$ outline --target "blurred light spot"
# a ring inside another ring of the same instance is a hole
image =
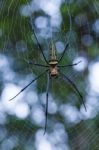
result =
[[[57,123],[56,125],[55,123],[55,127],[53,132],[49,134],[46,133],[46,135],[43,135],[44,131],[42,130],[38,130],[36,134],[36,140],[35,144],[37,149],[40,150],[47,150],[47,149],[48,148],[48,150],[65,150],[69,150],[68,143],[67,139],[68,139],[66,132],[65,134],[65,129],[63,125],[61,123]],[[47,147],[46,146],[48,145],[48,147]]]
[[[51,114],[55,114],[57,111],[57,106],[55,102],[51,101],[49,101],[48,113],[49,112]]]
[[[41,1],[37,0],[33,0],[31,1],[30,2],[31,12],[34,13],[32,12],[39,11],[40,10],[40,6],[39,5]]]
[[[48,22],[47,18],[40,16],[41,17],[37,17],[35,21],[35,23],[38,29],[39,28],[46,28],[46,27],[48,23]]]
[[[4,110],[2,101],[2,97],[1,96],[0,103],[0,113],[3,113],[4,115]]]
[[[97,19],[93,25],[93,28],[96,33],[99,33],[99,19]]]
[[[51,144],[46,140],[42,139],[41,138],[41,142],[40,140],[39,143],[37,147],[39,147],[36,149],[41,150],[52,150]]]
[[[30,5],[24,5],[22,6],[21,6],[20,10],[20,14],[26,17],[30,16],[32,12],[31,9]]]
[[[16,73],[12,72],[13,71],[9,68],[5,69],[7,70],[4,70],[3,74],[3,78],[6,82],[9,81],[9,82],[14,80],[15,74]],[[6,73],[9,72],[8,74]]]
[[[90,91],[88,89],[88,96],[86,98],[87,104],[93,107],[93,108],[95,111],[99,110],[99,101],[97,97],[96,92],[95,94],[91,88]],[[94,108],[95,108],[96,109],[94,109]]]
[[[3,80],[4,80],[8,81],[6,80],[10,81],[13,80],[14,76],[14,74],[11,69],[10,66],[10,62],[9,58],[8,60],[6,56],[2,55],[0,55],[0,70]],[[7,73],[8,72],[10,73]]]
[[[44,124],[45,116],[45,115],[42,109],[39,105],[36,106],[35,104],[32,109],[32,113],[31,116],[33,120],[33,123],[35,120],[35,123],[41,125],[43,122]]]
[[[48,14],[52,16],[54,15],[52,14],[54,14],[59,10],[60,2],[62,1],[58,0],[53,0],[55,1],[51,0],[50,1],[46,0],[43,0],[43,1],[39,3],[41,8]],[[57,8],[56,6],[57,4]]]
[[[20,88],[17,86],[11,84],[7,84],[6,83],[5,88],[2,93],[1,98],[3,106],[6,111],[8,111],[8,113],[13,113],[17,102],[17,99],[18,99],[23,95],[21,94],[17,97],[16,98],[16,99],[15,99],[11,101],[8,101],[19,92]]]
[[[2,150],[10,150],[14,148],[15,144],[14,140],[12,139],[14,138],[10,138],[3,140],[3,141],[1,145]]]
[[[3,55],[0,54],[0,71],[2,71],[8,67],[9,67],[9,62],[7,58]]]
[[[94,62],[96,63],[91,63],[89,67],[89,74],[88,79],[89,77],[89,82],[87,90],[88,96],[86,98],[86,103],[87,113],[83,107],[81,107],[81,114],[82,112],[81,117],[81,119],[86,119],[84,120],[88,119],[92,119],[95,118],[99,111],[99,103],[97,95],[98,95],[99,91],[99,62]]]
[[[60,144],[63,143],[61,144],[65,143],[65,145],[68,140],[68,137],[65,131],[64,125],[60,123],[56,123],[53,127],[53,131],[51,135],[50,133],[50,139],[51,143],[55,144],[54,145]],[[55,138],[52,138],[53,137]]]
[[[48,113],[53,114],[55,114],[57,112],[57,108],[58,109],[56,104],[54,100],[53,99],[52,95],[50,93],[48,98],[49,100],[48,109]],[[46,106],[46,93],[45,93],[41,95],[41,99],[43,104]]]
[[[8,100],[14,96],[21,90],[21,87],[18,86],[13,84],[6,84],[4,91],[5,93],[3,94],[5,94],[3,98],[3,99],[7,99]],[[17,97],[16,98],[16,99],[20,97],[20,95],[23,95],[21,94]],[[10,102],[11,102],[12,101],[10,101]],[[8,101],[8,102],[9,102],[9,101]]]
[[[46,12],[50,17],[51,15],[51,26],[55,26],[55,27],[60,25],[62,19],[60,13],[60,9],[59,9],[61,4],[61,0],[56,0],[52,1],[54,0],[47,1],[49,0],[44,0],[41,2],[40,0],[39,6],[40,4],[40,8]],[[57,8],[56,6],[57,4]]]
[[[91,64],[89,67],[89,80],[91,87],[93,90],[94,91],[99,93],[99,62],[98,62]]]
[[[77,25],[81,26],[86,24],[87,20],[87,16],[84,14],[80,14],[76,16],[75,21]]]
[[[65,48],[63,43],[59,41],[60,42],[56,42],[56,48],[58,53],[62,53],[64,51],[64,47]]]
[[[16,50],[19,52],[25,52],[27,50],[27,46],[25,42],[21,40],[21,41],[16,42]]]
[[[81,108],[80,112],[81,110],[81,116],[80,114],[81,117],[80,118],[84,120],[88,119],[92,119],[97,115],[97,111],[95,109],[95,107],[94,107],[89,104],[90,105],[86,105],[87,107],[87,111],[85,111],[85,110],[82,106]],[[92,100],[94,100],[93,98]]]
[[[51,26],[54,27],[59,27],[61,23],[62,19],[60,13],[59,14],[57,13],[55,14],[51,17]]]
[[[93,37],[91,35],[87,34],[85,36],[84,34],[81,40],[82,42],[85,46],[91,46],[93,42]]]
[[[78,63],[78,64],[73,66],[74,69],[78,71],[83,71],[87,66],[88,62],[87,62],[87,59],[85,57],[82,57],[82,56],[78,57],[74,59],[73,64]],[[78,62],[80,62],[79,64]],[[81,61],[81,62],[80,62]]]
[[[43,29],[42,29],[39,35],[44,38],[46,39],[51,37],[52,36],[52,32],[51,28],[47,27]]]
[[[60,110],[60,111],[65,118],[67,121],[68,119],[68,122],[74,123],[78,123],[80,120],[79,113],[77,109],[75,107],[68,104],[64,105],[61,105]]]
[[[50,142],[47,140],[46,136],[43,135],[43,132],[39,131],[36,133],[36,143],[35,141],[36,149],[39,150],[52,150],[52,146]]]
[[[36,143],[40,143],[38,142],[42,139],[46,139],[47,135],[46,133],[45,136],[43,136],[44,132],[43,130],[39,129],[36,133],[35,139],[36,137]]]
[[[36,91],[32,90],[34,91],[30,91],[26,94],[26,98],[29,105],[30,103],[32,105],[38,102],[38,97]]]
[[[47,17],[45,18],[47,19],[43,19],[46,17],[38,17],[36,20],[36,23],[37,27],[41,28],[45,28],[45,30],[41,31],[43,32],[38,34],[41,35],[39,34],[43,35],[44,37],[46,36],[47,38],[51,37],[51,32],[48,26],[49,25],[52,30],[52,27],[54,31],[55,28],[53,27],[59,27],[59,26],[61,23],[62,19],[60,11],[60,6],[62,2],[61,0],[54,0],[54,1],[52,0],[48,1],[50,0],[42,0],[44,1],[38,0],[39,1],[35,0],[33,1],[32,1],[30,5],[31,5],[31,9],[32,13],[35,11],[37,11],[39,9],[43,10],[49,17]],[[57,4],[57,8],[56,6]]]
[[[6,116],[7,115],[3,112],[0,112],[0,124],[2,125],[6,123],[6,118],[7,120]],[[3,105],[1,106],[3,107]],[[3,109],[4,109],[5,108],[3,108]]]
[[[0,129],[0,143],[4,138],[5,140],[5,138],[7,135],[7,131],[4,127],[3,125],[3,129],[1,126]]]
[[[24,103],[18,103],[16,106],[14,111],[17,117],[21,119],[25,119],[29,114],[30,112],[28,104]]]

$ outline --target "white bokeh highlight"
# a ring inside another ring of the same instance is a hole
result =
[[[61,114],[64,116],[65,120],[71,123],[78,123],[80,121],[79,112],[75,107],[69,104],[65,104],[67,105],[61,105],[59,109]]]
[[[44,124],[45,118],[45,114],[41,106],[37,105],[36,105],[32,107],[31,116],[31,118],[33,122],[34,123],[38,125]]]
[[[93,30],[97,33],[99,34],[99,19],[97,19],[93,25]]]
[[[36,24],[37,28],[46,28],[48,23],[48,21],[46,17],[39,16],[41,17],[37,17],[35,21],[35,26]]]
[[[25,119],[27,116],[28,118],[28,116],[30,112],[30,110],[28,104],[24,102],[22,102],[18,103],[15,107],[15,110],[14,111],[16,116],[21,119]]]
[[[82,56],[76,57],[73,61],[73,64],[80,62],[78,65],[73,66],[74,69],[78,71],[83,71],[87,67],[88,63],[87,59],[84,57]],[[81,61],[81,62],[80,62]]]
[[[99,93],[99,61],[96,62],[92,64],[90,64],[89,69],[89,80],[91,87],[93,91]]]

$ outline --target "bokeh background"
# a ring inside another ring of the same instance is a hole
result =
[[[97,0],[50,0],[0,0],[0,150],[99,150],[99,1]],[[87,110],[86,112],[81,101],[79,101],[79,97],[68,83],[63,81],[62,78],[53,79],[50,88],[49,97],[48,120],[47,131],[44,136],[45,116],[46,94],[47,78],[47,74],[46,74],[34,83],[27,89],[12,101],[8,100],[17,94],[17,93],[33,79],[41,73],[44,69],[29,64],[28,62],[32,62],[46,64],[39,49],[33,31],[34,28],[40,44],[47,59],[49,59],[49,43],[53,40],[55,44],[58,58],[60,58],[66,43],[70,43],[63,60],[62,59],[61,64],[72,64],[81,61],[81,63],[73,67],[63,68],[62,72],[68,76],[76,85],[83,96]]]

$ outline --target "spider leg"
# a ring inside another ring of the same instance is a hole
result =
[[[70,33],[68,39],[68,41],[70,41],[72,28],[72,22],[71,13],[68,8],[67,6],[67,9],[69,18],[70,30],[69,28]],[[65,46],[65,48],[62,54],[62,55],[59,60],[58,63],[61,61],[69,45],[69,44],[68,42]],[[67,5],[65,0],[65,2],[66,7]]]
[[[39,42],[36,34],[33,27],[32,22],[32,18],[30,18],[30,22],[34,35],[38,45],[39,49],[41,52],[46,63],[48,64],[48,62],[44,54],[41,46]]]
[[[30,62],[29,64],[32,65],[43,67],[48,67],[50,66],[39,64]]]
[[[78,94],[79,95],[81,100],[82,100],[85,110],[86,111],[87,111],[84,100],[83,101],[83,97],[74,83],[71,79],[70,79],[64,74],[60,72],[60,76],[61,74],[72,86]]]
[[[9,101],[13,100],[15,98],[27,88],[35,81],[41,77],[47,70],[45,71],[39,75],[39,76],[34,79],[28,84],[23,88],[20,90],[21,91],[17,93],[13,98],[9,99]]]
[[[60,62],[64,56],[65,53],[69,45],[69,44],[68,42],[65,46],[65,48],[59,60],[58,61],[59,64]]]
[[[58,67],[69,67],[77,65],[82,62],[80,61],[78,62],[73,64],[67,65],[58,65]]]
[[[38,64],[39,63],[34,63],[31,61],[25,60],[29,65],[33,65],[43,67],[50,67],[48,65]]]
[[[49,92],[50,80],[51,79],[49,73],[48,74],[47,84],[46,93],[46,108],[45,113],[46,119],[45,120],[45,124],[44,135],[46,132],[47,128],[47,124],[48,112],[48,98]]]

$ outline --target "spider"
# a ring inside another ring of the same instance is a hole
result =
[[[60,71],[60,68],[64,68],[73,66],[78,65],[81,61],[78,62],[73,64],[65,65],[60,65],[60,63],[62,60],[67,49],[69,45],[69,43],[66,43],[63,53],[62,53],[60,58],[58,59],[60,60],[57,59],[55,47],[53,42],[51,42],[50,54],[49,59],[50,60],[47,60],[44,54],[40,44],[38,40],[37,36],[33,28],[33,31],[35,38],[37,42],[37,44],[39,48],[40,52],[41,52],[45,62],[46,62],[46,65],[34,63],[33,62],[29,62],[29,64],[36,66],[43,67],[41,68],[46,68],[46,70],[39,75],[23,88],[12,98],[11,97],[10,101],[14,99],[15,98],[26,89],[34,82],[46,73],[47,73],[48,78],[47,79],[46,95],[46,105],[45,114],[46,118],[45,120],[45,124],[44,135],[46,132],[47,126],[48,110],[48,98],[49,90],[50,80],[53,78],[61,76],[61,77],[69,82],[75,90],[75,93],[79,95],[79,98],[82,102],[84,106],[85,110],[87,110],[84,102],[83,97],[75,84],[70,78],[69,80],[69,77]]]

